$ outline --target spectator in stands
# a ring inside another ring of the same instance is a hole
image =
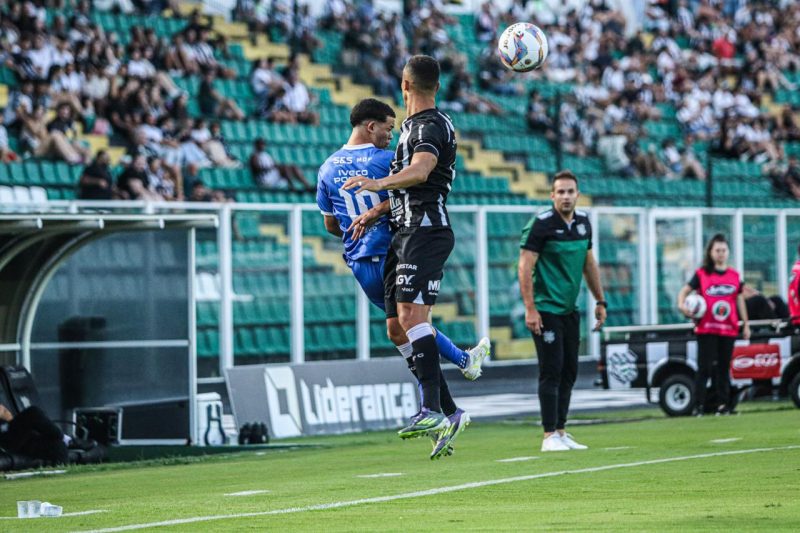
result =
[[[598,141],[598,154],[603,158],[606,168],[611,172],[627,177],[633,177],[637,174],[625,150],[628,140],[625,135],[610,133],[601,136]]]
[[[298,74],[296,69],[289,69],[285,74],[284,93],[279,102],[279,106],[290,114],[292,121],[304,124],[319,125],[319,115],[315,112],[307,109],[312,102],[310,93],[304,83],[299,80]]]
[[[30,118],[23,118],[20,138],[24,149],[37,157],[53,158],[66,161],[71,164],[81,164],[84,160],[84,151],[76,149],[76,145],[69,140],[60,129],[56,128],[49,130],[45,122],[45,110],[43,106],[37,106]]]
[[[11,92],[4,116],[4,122],[10,128],[17,129],[22,126],[22,120],[32,117],[35,95],[33,82],[29,80],[24,80],[17,89]]]
[[[769,177],[776,192],[780,193],[792,198],[800,200],[800,164],[796,156],[793,155],[789,157],[787,165],[772,164],[767,166],[765,174]]]
[[[294,165],[287,165],[277,164],[266,149],[266,140],[259,138],[254,142],[254,151],[249,160],[249,164],[254,182],[259,186],[270,189],[285,189],[289,188],[313,192],[316,188],[309,183],[303,175],[301,169]]]
[[[493,40],[497,32],[498,21],[492,11],[492,2],[485,2],[480,6],[480,10],[475,19],[475,32],[479,41],[482,42],[488,42]]]
[[[147,158],[143,155],[136,155],[131,162],[117,178],[117,188],[121,199],[134,200],[158,201],[162,199],[161,196],[150,191],[149,186],[149,180],[147,170]]]
[[[85,167],[80,179],[78,198],[84,200],[111,200],[113,197],[113,180],[110,167],[110,158],[108,154],[105,150],[100,150],[93,161]]]
[[[168,165],[164,165],[159,158],[151,156],[147,160],[147,167],[146,171],[149,191],[164,200],[169,201],[183,199],[180,174],[176,175],[174,169]]]
[[[7,163],[12,162],[18,159],[17,155],[9,146],[8,134],[3,122],[3,114],[0,112],[0,162]]]
[[[202,82],[200,83],[198,95],[198,103],[200,110],[204,115],[235,120],[243,120],[245,115],[232,98],[225,98],[213,85],[216,76],[212,70],[204,71]]]
[[[317,24],[315,19],[311,16],[308,3],[300,5],[299,3],[295,6],[296,12],[293,22],[292,34],[289,40],[289,44],[293,54],[302,54],[311,55],[314,51],[322,46],[322,42],[316,37],[317,31]]]
[[[629,159],[633,162],[637,175],[642,176],[663,176],[667,174],[666,167],[660,161],[656,152],[656,146],[650,142],[646,150],[642,150],[637,142],[637,138],[631,133],[629,133],[627,143],[625,149]]]
[[[225,147],[219,136],[219,124],[215,122],[216,137],[207,126],[204,119],[197,119],[192,129],[189,134],[190,138],[201,148],[215,166],[219,166],[229,168],[238,168],[242,165],[237,161],[229,157]]]
[[[532,89],[529,94],[526,116],[528,127],[532,132],[542,133],[550,140],[555,140],[554,124],[548,113],[547,107],[540,94],[536,89]]]
[[[277,95],[284,81],[281,75],[274,68],[272,58],[263,58],[254,62],[253,70],[250,78],[251,86],[258,100],[259,114],[266,115],[267,110],[273,106]]]
[[[222,191],[210,189],[200,180],[195,180],[193,183],[190,198],[189,196],[189,201],[200,202],[217,202],[219,203],[232,202],[232,200],[227,198],[224,192]]]
[[[497,115],[503,115],[503,110],[500,106],[471,90],[472,84],[470,76],[466,71],[464,65],[457,65],[455,69],[443,98],[442,107],[459,112],[486,113]]]

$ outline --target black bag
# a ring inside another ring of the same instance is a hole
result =
[[[33,405],[40,405],[40,399],[31,375],[25,367],[9,365],[0,367],[0,388],[5,389],[8,403],[7,407],[11,410],[14,415]]]

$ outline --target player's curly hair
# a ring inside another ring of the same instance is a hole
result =
[[[357,103],[351,111],[350,118],[350,123],[353,128],[367,121],[385,122],[388,117],[397,117],[391,106],[374,98],[366,98]]]

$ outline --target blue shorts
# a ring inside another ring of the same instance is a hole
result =
[[[384,299],[384,272],[385,256],[376,256],[353,261],[348,261],[347,263],[365,294],[371,302],[382,310],[386,310]]]

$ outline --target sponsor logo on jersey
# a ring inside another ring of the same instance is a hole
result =
[[[399,264],[396,268],[396,270],[412,270],[416,271],[418,268],[418,266],[413,264]]]
[[[396,282],[397,285],[410,285],[415,275],[406,275],[400,274],[402,275],[397,275]]]
[[[728,301],[716,301],[712,307],[712,315],[716,320],[720,321],[724,321],[730,316],[731,312],[731,307]]]
[[[726,296],[734,294],[737,290],[736,286],[729,284],[716,284],[718,285],[713,285],[706,289],[706,296]]]
[[[429,280],[428,285],[428,291],[431,292],[438,292],[440,289],[440,280]]]

